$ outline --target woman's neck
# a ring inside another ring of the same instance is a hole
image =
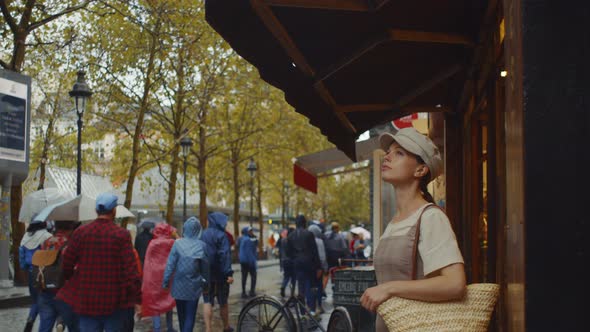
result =
[[[394,221],[404,220],[417,210],[428,202],[424,199],[417,185],[412,184],[407,186],[399,186],[395,187],[396,205],[396,213],[394,217]]]

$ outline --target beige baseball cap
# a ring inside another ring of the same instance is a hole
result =
[[[437,146],[433,143],[431,139],[417,131],[415,128],[410,127],[401,129],[394,135],[390,133],[384,133],[379,136],[380,148],[386,152],[390,145],[395,141],[404,149],[411,153],[421,157],[429,168],[431,176],[430,182],[443,173],[443,164],[441,155]]]

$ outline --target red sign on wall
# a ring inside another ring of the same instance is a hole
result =
[[[316,176],[310,173],[303,168],[297,165],[298,164],[293,164],[294,176],[294,182],[296,185],[316,194],[317,194],[317,180]]]
[[[406,116],[400,118],[392,121],[393,126],[398,130],[405,128],[412,127],[412,121],[418,119],[418,115],[417,113],[413,113],[413,114]]]

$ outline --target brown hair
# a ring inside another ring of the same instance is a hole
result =
[[[423,197],[426,201],[430,203],[434,203],[434,199],[432,195],[428,192],[428,190],[427,186],[430,181],[431,175],[431,173],[430,168],[428,173],[420,179],[420,184],[419,188]],[[425,164],[424,160],[419,156],[415,155],[417,160],[420,164]]]

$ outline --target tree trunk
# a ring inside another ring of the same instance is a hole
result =
[[[12,57],[11,61],[9,65],[9,70],[12,70],[16,72],[21,72],[23,64],[24,64],[26,48],[26,39],[29,33],[26,29],[23,29],[19,27],[18,31],[14,35],[14,43]]]
[[[240,236],[239,223],[240,218],[239,211],[240,205],[239,198],[240,200],[239,183],[239,164],[232,160],[233,184],[234,197],[233,204],[233,216],[234,226],[233,228],[234,236],[236,239]]]
[[[208,220],[207,218],[208,214],[207,199],[206,166],[206,162],[199,162],[199,217],[203,228],[206,228],[208,224]]]
[[[145,114],[149,105],[148,103],[152,84],[151,76],[154,69],[154,63],[157,50],[157,32],[151,35],[150,48],[150,54],[147,66],[146,75],[142,97],[139,108],[137,112],[137,118],[132,145],[132,161],[130,166],[126,189],[124,206],[129,209],[132,203],[134,182],[139,170],[139,162],[141,138],[143,131],[145,119]],[[128,221],[126,217],[122,223],[122,227],[126,228]],[[159,19],[156,27],[156,31],[159,31]]]
[[[206,135],[205,128],[200,125],[199,128],[199,154],[198,163],[199,185],[199,218],[201,222],[203,228],[208,228],[208,209],[206,201],[207,195],[206,168],[206,163],[207,159],[206,152]],[[204,115],[201,119],[201,123],[205,123],[204,120]]]
[[[287,191],[285,187],[285,183],[284,180],[281,180],[281,186],[283,186],[281,189],[281,225],[283,228],[287,228],[287,219],[285,218],[287,215],[286,211],[287,203]]]
[[[37,189],[37,190],[41,190],[44,189],[44,185],[46,174],[46,157],[44,152],[41,157],[41,159],[39,169],[40,169],[39,176],[39,183]]]
[[[257,196],[256,194],[257,202],[256,200],[257,207],[259,226],[260,231],[259,248],[258,247],[259,254],[259,258],[264,258],[264,244],[266,239],[264,235],[264,222],[262,212],[262,196],[261,175],[260,177],[261,171],[261,165],[258,165],[258,169],[256,173],[257,187]]]
[[[26,275],[25,271],[21,270],[19,263],[19,251],[20,241],[24,235],[25,231],[24,223],[18,222],[18,217],[22,201],[22,186],[11,186],[11,199],[10,206],[12,233],[12,246],[11,250],[14,264],[15,277],[14,278],[15,286],[22,286],[26,285]]]
[[[174,148],[172,150],[172,160],[170,164],[170,175],[168,189],[168,195],[166,216],[166,220],[169,224],[173,225],[173,220],[175,209],[176,188],[177,180],[177,174],[179,167],[179,144],[175,144]],[[177,142],[180,138],[175,137],[174,141]]]
[[[37,190],[44,189],[44,184],[46,177],[46,167],[48,160],[49,150],[53,134],[54,122],[53,115],[49,122],[43,145],[39,167],[40,169],[39,182]]]

